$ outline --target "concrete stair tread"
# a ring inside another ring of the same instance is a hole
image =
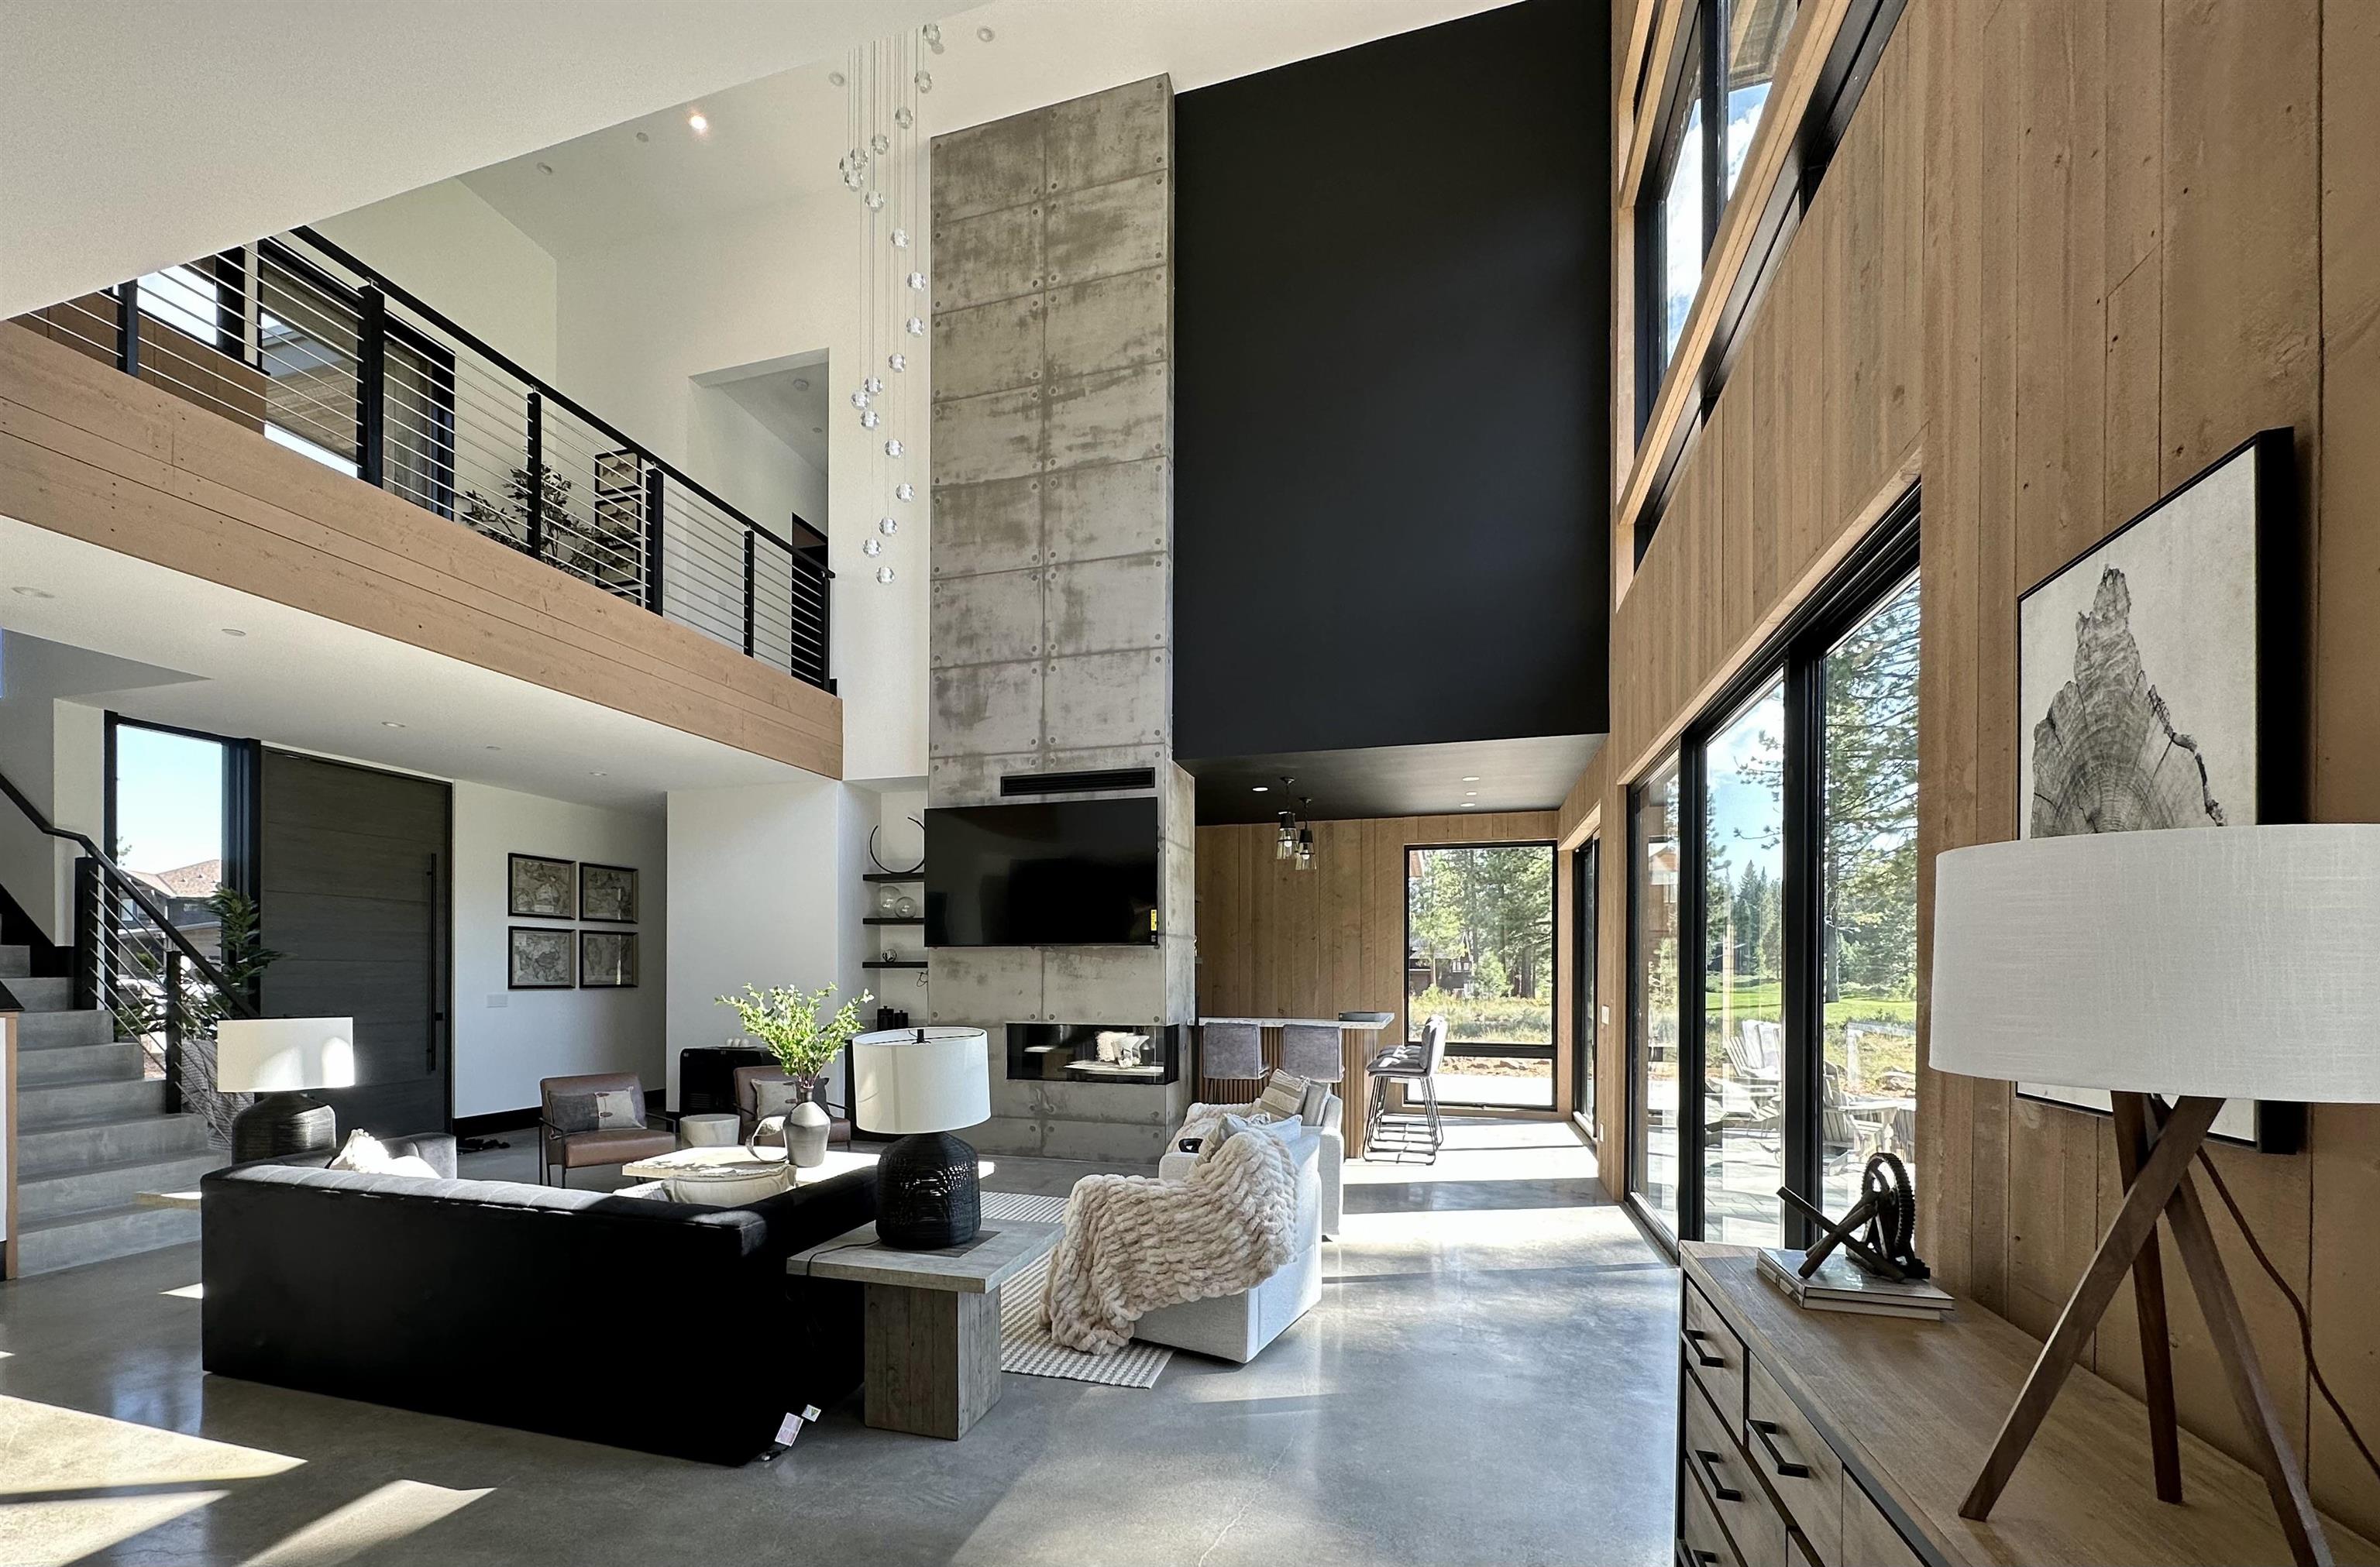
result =
[[[94,1079],[18,1085],[19,1130],[37,1131],[102,1118],[111,1122],[144,1119],[167,1113],[165,1083],[142,1077],[101,1077]]]
[[[42,1174],[65,1172],[127,1160],[164,1160],[197,1153],[209,1146],[206,1124],[196,1115],[159,1114],[71,1119],[18,1129],[18,1137],[19,1181]]]
[[[73,981],[67,977],[37,977],[0,974],[0,983],[5,985],[23,1010],[30,1013],[46,1013],[74,1010],[71,1006]]]
[[[18,1060],[19,1091],[68,1082],[146,1080],[145,1066],[138,1045],[124,1042],[62,1046],[19,1052]],[[91,1052],[79,1060],[76,1052]]]
[[[193,1211],[129,1203],[38,1221],[20,1221],[16,1242],[25,1274],[31,1275],[195,1241],[199,1233],[199,1215]]]
[[[113,1040],[111,1022],[104,1012],[95,1009],[26,1012],[19,1014],[18,1042],[21,1052],[30,1053],[48,1050],[121,1041]]]
[[[18,1182],[19,1222],[72,1216],[124,1206],[139,1192],[192,1189],[207,1172],[227,1166],[227,1155],[211,1148],[206,1151],[176,1157],[124,1160],[26,1176]]]

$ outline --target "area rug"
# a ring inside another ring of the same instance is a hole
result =
[[[1173,1354],[1172,1348],[1134,1341],[1113,1354],[1099,1356],[1071,1350],[1052,1342],[1040,1313],[1049,1263],[1047,1256],[1031,1264],[1002,1286],[1002,1371],[1069,1379],[1108,1386],[1145,1389],[1153,1387]],[[1062,1224],[1066,1198],[985,1193],[982,1198],[984,1219]]]

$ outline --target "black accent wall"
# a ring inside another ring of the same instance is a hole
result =
[[[1608,728],[1609,28],[1600,0],[1529,1],[1179,95],[1176,102],[1176,754],[1189,759],[1600,732]]]

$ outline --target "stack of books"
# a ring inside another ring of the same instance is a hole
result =
[[[1953,1297],[1926,1280],[1894,1281],[1870,1273],[1839,1250],[1829,1255],[1815,1274],[1806,1280],[1800,1275],[1805,1254],[1798,1249],[1767,1249],[1759,1253],[1758,1272],[1803,1307],[1812,1309],[1934,1320],[1949,1315],[1954,1303]]]

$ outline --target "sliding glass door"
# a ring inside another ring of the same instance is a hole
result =
[[[1893,1151],[1914,1172],[1915,832],[1918,590],[1913,498],[1837,573],[1632,793],[1630,1094],[1631,1194],[1640,1212],[1671,1236],[1766,1245],[1800,1243],[1804,1226],[1778,1196],[1781,1187],[1839,1213],[1852,1203],[1868,1157]]]
[[[1418,1043],[1425,1019],[1443,1015],[1448,1021],[1446,1054],[1437,1085],[1444,1103],[1551,1111],[1554,1099],[1554,847],[1550,843],[1409,846],[1406,906],[1409,1041]]]

